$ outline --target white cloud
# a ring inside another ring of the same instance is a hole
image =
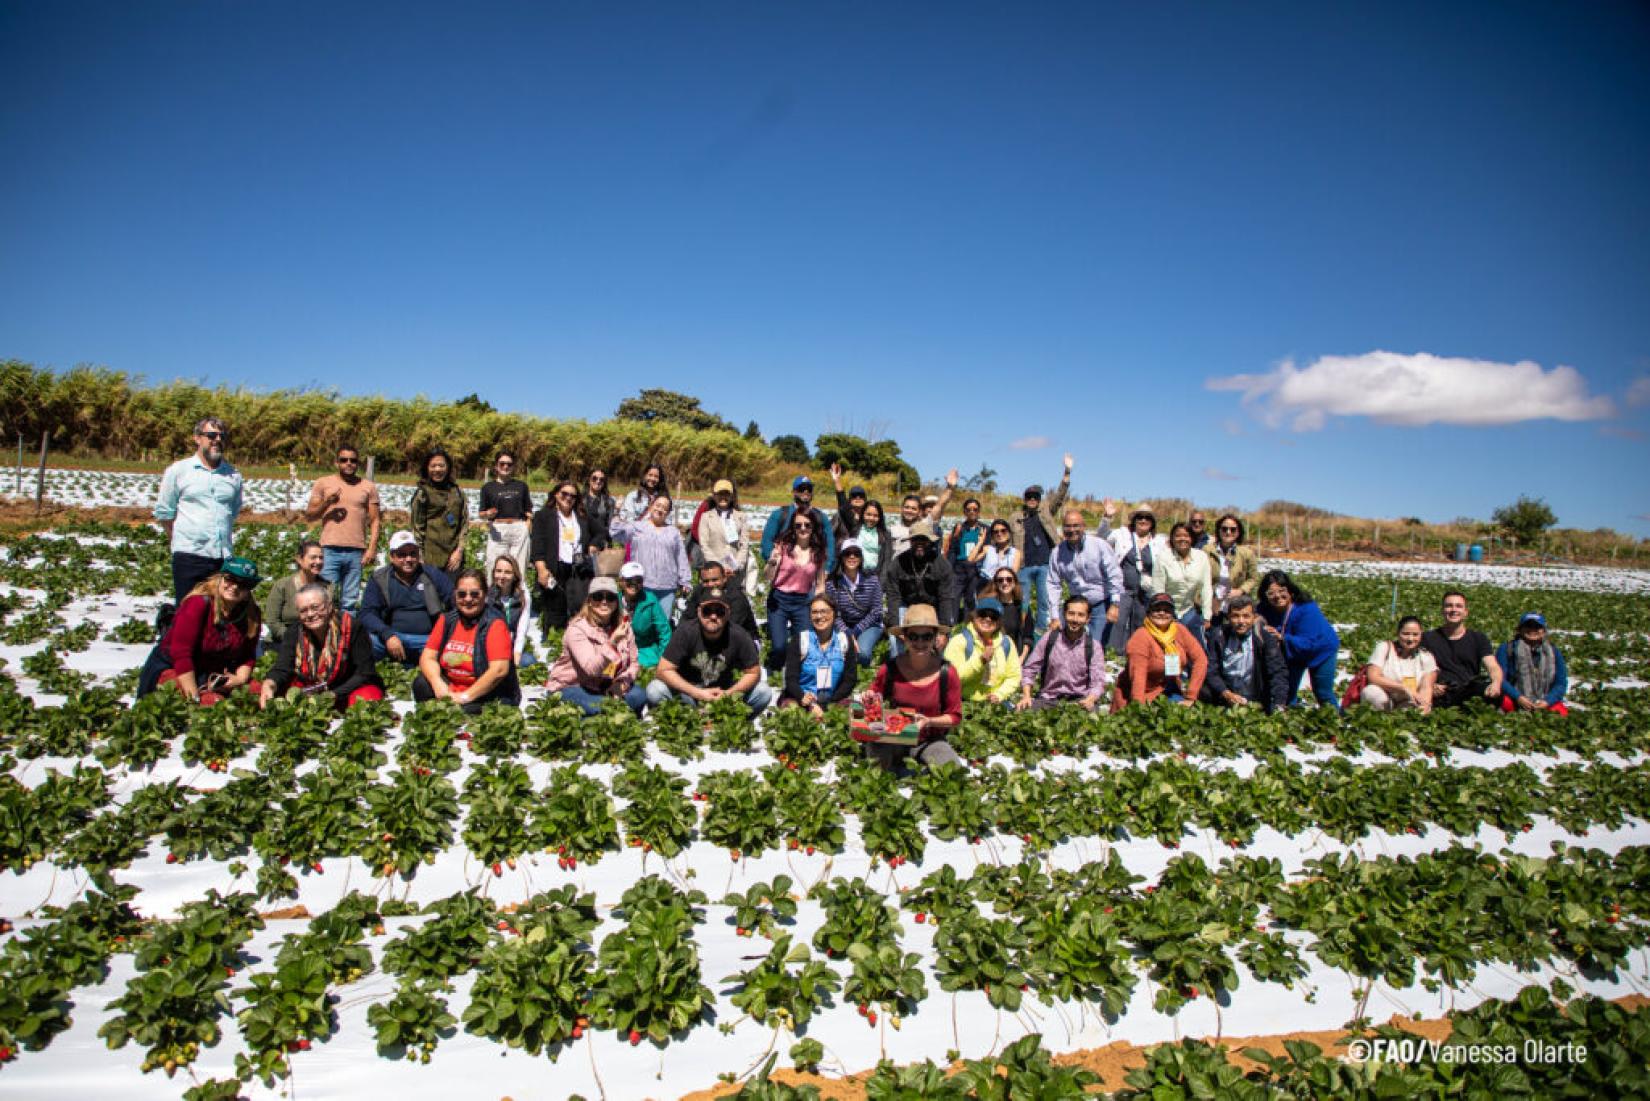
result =
[[[1650,376],[1641,376],[1633,381],[1629,386],[1626,392],[1625,399],[1628,406],[1635,407],[1650,404]]]
[[[1599,420],[1614,415],[1615,407],[1610,397],[1589,395],[1585,379],[1572,367],[1558,366],[1547,371],[1529,360],[1513,364],[1418,353],[1413,355],[1376,351],[1361,355],[1321,357],[1302,369],[1287,359],[1265,374],[1245,374],[1205,380],[1209,390],[1241,392],[1244,405],[1255,410],[1271,428],[1287,423],[1294,431],[1322,430],[1330,416],[1368,417],[1382,424],[1409,426],[1441,425],[1494,426],[1548,418],[1566,421]]]
[[[1020,451],[1029,451],[1046,449],[1052,445],[1052,441],[1048,436],[1037,435],[1016,439],[1009,444],[1010,449]]]
[[[1207,479],[1221,481],[1232,481],[1243,480],[1241,475],[1232,474],[1217,467],[1209,466],[1202,469],[1202,476]]]

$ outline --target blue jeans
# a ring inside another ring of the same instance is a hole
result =
[[[795,594],[775,590],[770,592],[767,603],[768,618],[767,623],[770,642],[769,667],[775,669],[783,668],[786,648],[791,637],[809,627],[808,606],[812,596],[808,594]]]
[[[667,621],[674,623],[673,611],[677,594],[677,590],[673,588],[657,589],[649,587],[648,591],[656,597]]]
[[[1197,640],[1200,646],[1206,648],[1207,644],[1206,640],[1205,623],[1200,613],[1196,608],[1193,608],[1179,618],[1179,622],[1188,628]],[[1331,682],[1333,678],[1333,670],[1331,670]]]
[[[661,680],[656,678],[647,685],[646,698],[649,707],[657,707],[674,698],[692,707],[699,706],[698,701],[684,694],[675,693]],[[775,695],[773,688],[764,681],[760,680],[744,696],[744,701],[753,716],[758,715],[772,703]]]
[[[1339,703],[1335,693],[1335,677],[1337,662],[1337,654],[1332,652],[1318,660],[1315,664],[1308,665],[1305,661],[1291,657],[1286,660],[1290,689],[1290,706],[1297,706],[1299,702],[1296,697],[1303,675],[1309,675],[1313,693],[1319,704],[1334,707],[1339,711]]]
[[[364,551],[358,548],[323,546],[324,563],[319,576],[324,580],[334,585],[342,607],[354,614],[359,607]]]
[[[598,695],[574,683],[559,691],[560,698],[582,709],[587,716],[599,713],[603,700],[615,697]],[[639,717],[648,700],[646,688],[639,684],[633,684],[622,696],[624,701]]]
[[[416,635],[399,632],[391,632],[401,640],[406,650],[407,658],[402,664],[409,668],[416,667],[428,639],[428,634]],[[383,641],[374,635],[370,640],[375,660],[382,661],[387,657],[387,650]]]
[[[858,651],[860,665],[868,667],[872,664],[875,647],[880,640],[883,633],[882,625],[876,624],[865,628],[857,637],[856,643]]]
[[[1019,581],[1022,592],[1022,600],[1028,600],[1035,594],[1037,606],[1035,616],[1035,632],[1038,636],[1046,630],[1054,613],[1054,609],[1045,606],[1044,586],[1048,572],[1048,566],[1023,566],[1019,571]]]

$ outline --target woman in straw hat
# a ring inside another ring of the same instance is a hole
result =
[[[862,697],[865,703],[875,701],[889,710],[901,708],[916,712],[919,742],[915,748],[867,744],[867,755],[887,769],[895,769],[908,755],[929,769],[945,763],[962,764],[962,759],[949,744],[946,737],[961,721],[962,697],[961,682],[956,670],[943,660],[944,630],[933,605],[918,604],[907,607],[904,621],[888,631],[904,643],[900,656],[880,666],[868,691]]]

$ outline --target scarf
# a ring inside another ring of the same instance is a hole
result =
[[[1151,637],[1157,641],[1166,656],[1179,654],[1178,637],[1178,622],[1172,620],[1166,629],[1160,629],[1148,618],[1144,624]]]
[[[1535,699],[1543,699],[1551,688],[1556,676],[1556,656],[1552,644],[1544,639],[1538,648],[1532,649],[1521,637],[1511,644],[1514,660],[1514,680],[1520,694]]]
[[[348,650],[352,624],[347,614],[330,618],[324,643],[317,649],[309,632],[300,626],[296,660],[296,680],[303,686],[330,684],[340,671],[343,656]]]

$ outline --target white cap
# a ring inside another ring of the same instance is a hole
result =
[[[391,554],[406,546],[417,546],[417,538],[411,531],[403,530],[394,533],[390,536],[388,547]]]
[[[619,572],[620,578],[641,578],[644,574],[644,570],[640,563],[633,561],[624,563]]]

